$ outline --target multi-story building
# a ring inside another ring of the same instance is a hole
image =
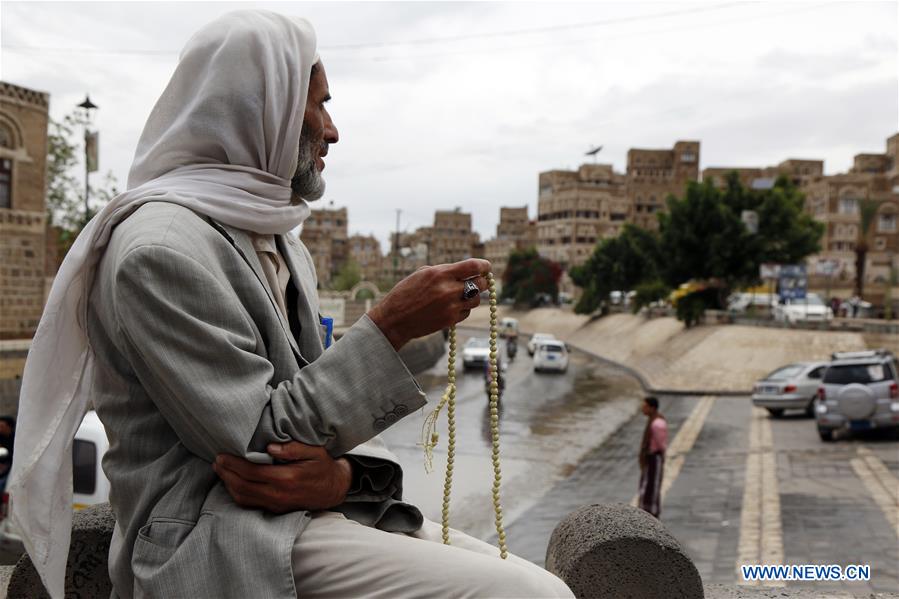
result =
[[[868,249],[865,270],[866,298],[876,301],[882,300],[883,288],[890,279],[890,268],[899,268],[899,133],[887,139],[887,152],[883,154],[860,154],[855,156],[854,165],[848,173],[821,177],[800,187],[806,196],[805,209],[826,226],[821,242],[821,252],[809,258],[809,269],[813,274],[819,272],[818,263],[826,260],[836,265],[835,273],[829,282],[822,274],[813,278],[812,283],[818,286],[835,283],[844,287],[853,285],[856,275],[856,248],[860,232],[862,203],[871,202],[876,206],[874,218],[866,234]]]
[[[429,248],[431,233],[431,227],[422,227],[412,233],[406,232],[395,233],[391,235],[391,249],[382,260],[381,279],[386,283],[393,284],[412,273],[418,268],[432,263],[429,259]]]
[[[626,174],[616,173],[610,164],[584,164],[576,171],[554,170],[541,173],[539,177],[537,248],[541,255],[559,263],[565,272],[560,286],[562,290],[573,291],[567,272],[572,266],[583,264],[593,252],[598,241],[616,236],[626,222],[649,228],[657,228],[657,213],[665,208],[667,194],[681,195],[687,181],[698,179],[700,148],[699,141],[677,141],[672,149],[631,149],[628,153]]]
[[[860,231],[862,202],[873,201],[878,208],[867,235],[868,251],[865,270],[866,298],[878,302],[882,300],[884,288],[890,278],[890,267],[899,268],[899,133],[887,139],[886,153],[865,153],[856,155],[853,167],[846,173],[825,176],[823,160],[788,159],[775,166],[760,168],[739,168],[719,167],[703,169],[703,180],[711,180],[717,185],[722,185],[727,172],[736,171],[744,185],[758,189],[770,188],[778,176],[787,175],[805,196],[804,210],[825,225],[820,252],[807,259],[811,287],[828,288],[841,295],[852,293],[856,275],[856,249]]]
[[[0,81],[0,339],[27,339],[33,336],[42,313],[45,297],[47,229],[45,200],[47,175],[46,166],[48,135],[48,94]]]
[[[475,246],[480,243],[479,235],[472,230],[472,218],[470,213],[462,212],[459,207],[452,211],[435,211],[434,226],[423,231],[424,235],[423,242],[428,245],[429,264],[439,264],[456,262],[475,256],[478,252]]]
[[[491,262],[492,270],[497,280],[501,281],[506,269],[509,257],[512,252],[536,246],[536,236],[537,230],[536,221],[528,220],[528,206],[521,207],[500,207],[500,220],[497,226],[496,237],[484,243],[484,257]]]
[[[665,209],[668,194],[681,195],[687,182],[699,180],[700,141],[677,141],[672,149],[630,149],[627,154],[626,193],[629,205],[628,222],[644,228],[658,229],[658,221],[656,213]]]
[[[381,277],[382,263],[383,259],[380,242],[372,235],[365,236],[356,234],[349,237],[347,243],[350,257],[359,267],[362,280],[377,282]]]
[[[726,176],[732,172],[736,172],[742,185],[755,189],[770,189],[778,177],[782,175],[787,176],[796,185],[801,187],[813,183],[822,177],[824,165],[822,160],[794,159],[788,159],[776,165],[762,168],[754,167],[709,167],[702,170],[702,181],[711,181],[717,187],[721,187],[725,184]]]
[[[348,221],[346,208],[312,209],[309,217],[304,222],[301,230],[300,237],[312,256],[318,278],[319,288],[329,288],[332,280],[344,265],[347,258]]]
[[[625,188],[625,176],[614,172],[611,164],[584,164],[576,171],[557,170],[540,173],[537,224],[537,249],[541,255],[560,264],[564,271],[587,260],[598,240],[617,235],[626,220],[629,211]]]

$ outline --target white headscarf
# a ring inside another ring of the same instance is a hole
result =
[[[22,531],[25,546],[52,599],[62,599],[72,520],[72,441],[89,404],[94,359],[85,330],[87,304],[96,268],[115,226],[147,201],[163,201],[179,204],[231,226],[263,234],[282,234],[300,225],[310,211],[304,201],[292,206],[290,182],[297,168],[298,150],[312,65],[318,61],[314,31],[307,21],[264,11],[238,11],[227,14],[197,32],[187,44],[169,84],[152,111],[140,139],[128,181],[129,190],[113,199],[83,230],[68,253],[56,277],[26,361],[20,397],[13,466],[9,483],[13,521]]]

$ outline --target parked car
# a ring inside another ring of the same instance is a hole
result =
[[[899,434],[899,365],[891,352],[882,350],[834,353],[819,388],[816,406],[817,425],[820,438],[824,441],[832,441],[836,430],[856,431],[883,428],[891,428]]]
[[[776,305],[776,295],[768,293],[757,293],[737,292],[728,297],[727,302],[727,311],[733,313],[743,313],[751,309],[767,312],[771,310],[772,306]]]
[[[754,385],[752,400],[753,405],[766,408],[772,416],[779,417],[788,409],[800,409],[805,411],[808,416],[814,416],[814,404],[824,372],[828,366],[828,362],[800,362],[781,367],[766,376]]]
[[[566,344],[557,340],[543,340],[538,343],[534,356],[533,367],[535,372],[551,371],[566,372],[568,368],[569,360],[568,350]]]
[[[513,337],[517,337],[519,330],[519,322],[517,319],[509,317],[505,317],[501,319],[499,326],[499,336],[502,338]]]
[[[464,370],[478,368],[483,369],[489,358],[490,346],[490,342],[488,338],[482,338],[472,337],[467,340],[462,351],[463,364]]]
[[[810,293],[803,299],[787,300],[783,303],[775,305],[773,312],[775,320],[783,322],[793,323],[800,322],[820,322],[832,320],[833,314],[832,309],[824,303],[818,294]]]
[[[88,506],[108,501],[110,485],[101,466],[101,460],[109,448],[109,444],[105,429],[94,411],[88,411],[75,435],[72,448],[73,460],[73,509],[77,511]],[[16,553],[25,552],[20,533],[8,516],[9,510],[9,496],[5,492],[2,497],[2,508],[0,514],[0,550]]]
[[[542,333],[534,333],[531,337],[527,344],[527,350],[529,355],[533,356],[536,350],[538,342],[545,340],[551,340],[555,339],[554,335],[550,334]]]

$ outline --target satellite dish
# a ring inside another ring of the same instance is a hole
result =
[[[588,156],[594,156],[594,157],[600,152],[603,147],[602,145],[598,145],[600,146],[593,147],[586,152],[585,155]]]

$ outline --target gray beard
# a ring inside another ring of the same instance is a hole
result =
[[[311,202],[320,199],[324,195],[326,184],[321,174],[316,168],[313,153],[315,145],[303,131],[300,139],[297,169],[291,181],[292,196],[291,203],[295,205],[303,200]]]

